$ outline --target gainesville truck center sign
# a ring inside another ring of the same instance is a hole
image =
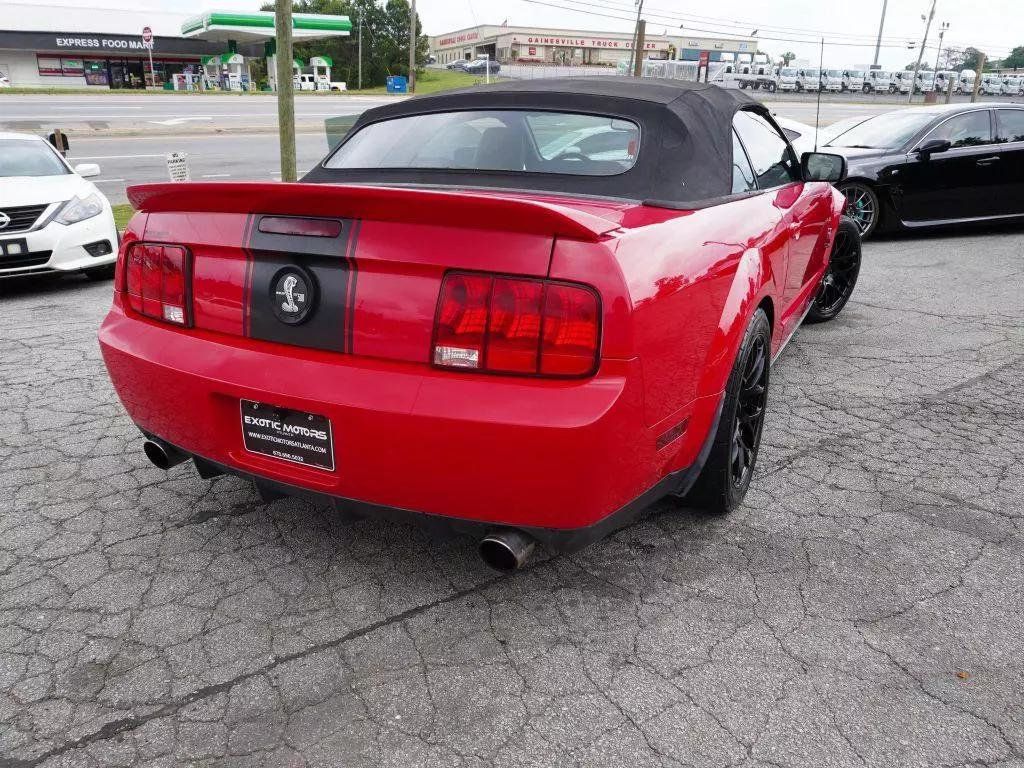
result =
[[[633,47],[631,41],[611,38],[565,37],[527,36],[514,35],[511,41],[515,43],[525,43],[529,45],[543,45],[579,48],[603,48],[619,50],[629,50]],[[644,45],[644,50],[667,50],[671,44],[666,41],[647,41]]]

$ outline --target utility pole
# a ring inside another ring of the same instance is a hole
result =
[[[644,19],[640,19],[637,27],[636,36],[635,53],[633,67],[633,77],[640,77],[642,74],[643,60],[639,49],[643,49],[645,42],[645,29],[646,23]]]
[[[940,25],[939,34],[939,38],[938,51],[936,57],[935,72],[939,72],[939,65],[943,42],[944,33],[948,30],[950,25],[949,22],[944,22]]]
[[[908,100],[908,104],[913,103],[914,92],[917,84],[917,79],[923,57],[927,39],[930,31],[930,26],[935,14],[936,4],[937,0],[932,0],[931,8],[926,21],[926,27],[923,39],[921,45],[918,58],[915,66],[913,79],[909,91]]]
[[[634,33],[632,40],[632,49],[630,55],[628,72],[633,72],[635,67],[635,61],[637,49],[637,38],[640,27],[642,11],[644,0],[638,0],[638,9],[635,26]]]
[[[363,85],[362,82],[362,41],[363,13],[362,6],[357,6],[358,16],[358,90],[362,90]]]
[[[873,64],[873,68],[877,68],[879,59],[882,38],[887,8],[887,0],[883,0],[883,6],[876,45]]]
[[[275,0],[276,70],[280,149],[280,159],[281,181],[293,183],[296,179],[296,158],[294,112],[293,52],[292,29],[292,0]]]
[[[408,92],[415,93],[416,45],[417,38],[416,31],[416,0],[411,0],[410,6],[409,59]]]
[[[986,60],[986,55],[980,51],[978,59],[978,69],[975,77],[974,86],[972,92],[971,101],[972,103],[976,102]]]

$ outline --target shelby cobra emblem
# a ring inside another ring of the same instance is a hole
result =
[[[294,325],[304,321],[312,309],[311,282],[304,274],[295,269],[285,269],[278,273],[273,282],[273,291],[272,304],[275,315],[283,323]]]

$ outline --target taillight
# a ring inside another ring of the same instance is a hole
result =
[[[129,306],[135,311],[148,317],[183,326],[189,325],[189,277],[190,265],[188,252],[183,246],[148,243],[135,243],[128,248],[125,266],[125,288]]]
[[[564,377],[585,376],[593,373],[597,367],[600,336],[599,300],[595,290],[585,286],[541,279],[515,278],[474,273],[453,272],[446,275],[442,284],[437,310],[432,351],[433,365],[440,367],[502,373]]]

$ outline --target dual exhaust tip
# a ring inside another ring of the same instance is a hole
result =
[[[520,530],[511,528],[504,528],[493,531],[481,540],[478,547],[479,555],[486,565],[499,572],[510,573],[520,569],[527,561],[535,548],[536,540],[528,534]],[[163,470],[167,470],[190,459],[189,455],[162,441],[147,439],[143,446],[144,453],[153,465]]]

